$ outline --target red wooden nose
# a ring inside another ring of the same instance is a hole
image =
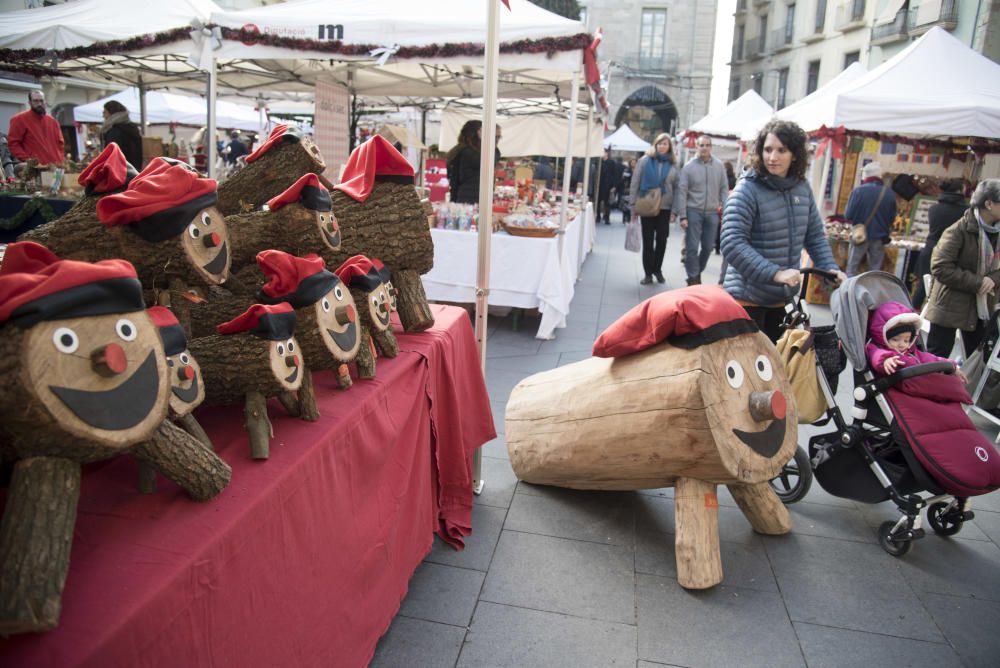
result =
[[[339,325],[344,325],[355,322],[356,318],[356,313],[352,305],[347,305],[338,307],[335,310],[335,316],[336,320]]]
[[[285,360],[287,366],[293,368],[299,366],[299,361],[298,356],[287,356]]]
[[[109,377],[120,374],[126,371],[128,366],[128,361],[124,351],[118,344],[110,343],[94,351],[91,355],[92,365],[95,371],[100,375]]]
[[[781,392],[777,390],[763,392],[753,392],[750,397],[749,405],[751,416],[755,421],[762,421],[778,419],[784,419],[787,411],[787,403],[785,398]]]
[[[184,366],[178,369],[178,376],[181,381],[189,381],[194,379],[195,375],[194,369],[189,366]]]
[[[204,245],[208,248],[213,248],[219,246],[221,243],[221,236],[217,233],[214,232],[210,234],[203,237],[203,241]]]

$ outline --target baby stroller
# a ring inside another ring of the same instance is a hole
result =
[[[770,483],[787,504],[803,497],[813,477],[831,495],[871,504],[891,500],[901,512],[899,520],[883,522],[878,531],[879,544],[892,556],[906,555],[915,540],[924,536],[920,511],[927,509],[927,522],[936,534],[948,536],[958,533],[964,522],[973,518],[968,498],[1000,488],[1000,453],[974,427],[950,388],[957,386],[929,374],[953,374],[954,366],[948,361],[906,367],[889,376],[877,378],[868,366],[865,350],[870,310],[890,300],[909,305],[908,291],[899,279],[885,272],[869,272],[847,280],[831,297],[834,331],[854,371],[852,423],[848,425],[834,398],[836,373],[831,378],[817,356],[817,378],[828,407],[816,425],[832,424],[834,429],[809,438],[807,454],[799,452],[789,466],[799,477],[784,472]],[[788,309],[787,325],[809,327],[800,299]],[[795,482],[787,486],[781,476]]]

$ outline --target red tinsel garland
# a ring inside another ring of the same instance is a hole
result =
[[[910,136],[895,135],[887,133],[855,130],[847,129],[845,134],[849,137],[860,137],[888,143],[903,144],[921,148],[920,152],[926,153],[932,148],[950,149],[953,151],[957,148],[964,150],[966,146],[971,147],[976,154],[996,152],[1000,146],[1000,141],[976,137],[967,138],[963,137],[960,141],[929,138],[918,138]],[[822,139],[818,131],[810,134],[812,139]]]

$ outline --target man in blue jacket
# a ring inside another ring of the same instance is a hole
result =
[[[848,256],[847,276],[856,276],[861,260],[867,256],[869,270],[881,270],[884,256],[884,245],[890,241],[890,232],[897,213],[894,191],[883,183],[880,162],[871,162],[862,167],[862,183],[851,192],[845,212],[845,217],[853,224],[864,224],[866,228],[866,240],[859,244],[851,243]]]

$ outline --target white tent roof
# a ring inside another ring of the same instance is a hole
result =
[[[502,136],[498,146],[502,156],[523,156],[542,155],[563,158],[566,154],[566,143],[568,132],[568,117],[561,114],[525,114],[508,116],[498,115],[496,122],[502,129]],[[456,144],[460,128],[467,120],[479,120],[482,114],[481,110],[448,108],[441,113],[441,127],[438,145],[445,152]],[[573,157],[584,157],[587,150],[587,120],[578,118],[574,127]],[[591,126],[589,149],[591,157],[601,154],[602,124],[596,123]]]
[[[775,113],[775,118],[796,122],[805,132],[812,132],[817,130],[823,125],[834,127],[834,113],[838,94],[855,83],[858,79],[867,73],[867,69],[859,62],[854,62],[826,84],[797,102],[782,109]],[[748,134],[743,135],[743,139],[753,139],[756,134],[756,129]]]
[[[636,135],[626,123],[604,139],[604,147],[612,150],[633,151],[644,151],[650,148],[651,144]]]
[[[177,123],[196,127],[205,125],[207,112],[205,99],[201,98],[150,90],[146,95],[147,115],[147,122],[151,124],[162,124]],[[116,100],[128,109],[131,120],[139,123],[139,91],[135,88],[128,88],[111,96],[74,108],[74,117],[77,122],[88,123],[101,123],[103,119],[103,106],[107,101]],[[216,104],[217,127],[256,131],[261,130],[259,113],[249,106],[218,100]]]
[[[837,96],[832,125],[860,131],[885,132],[923,136],[970,136],[990,138],[1000,137],[1000,65],[970,49],[940,27],[934,27],[918,40],[888,61],[859,79]]]
[[[746,130],[750,128],[755,132],[767,122],[775,111],[761,96],[751,89],[727,105],[723,110],[716,114],[706,116],[691,126],[688,131],[720,137],[741,137]]]

